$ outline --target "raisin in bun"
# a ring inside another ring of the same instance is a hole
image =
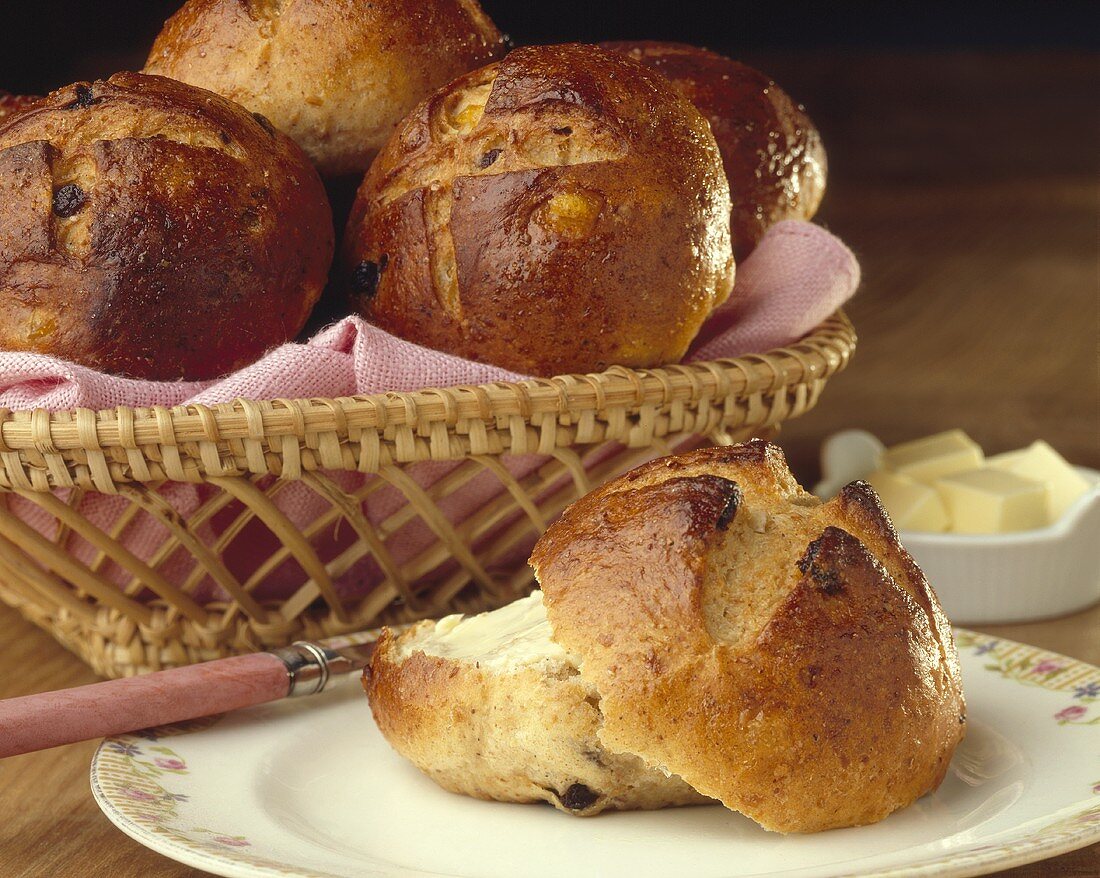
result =
[[[621,55],[583,44],[519,48],[500,62],[461,77],[425,100],[403,121],[370,170],[359,191],[345,235],[343,258],[351,294],[366,317],[386,330],[426,346],[532,375],[601,370],[613,364],[648,367],[680,360],[711,309],[729,296],[734,267],[729,240],[729,194],[718,151],[705,119],[661,77]]]
[[[965,709],[951,630],[925,577],[900,544],[874,492],[863,482],[851,485],[826,504],[799,488],[777,447],[755,440],[741,446],[707,449],[646,464],[576,501],[537,543],[531,561],[543,590],[492,613],[421,623],[402,633],[384,632],[365,674],[365,686],[378,727],[393,747],[448,790],[506,801],[549,801],[563,811],[585,817],[606,809],[649,808],[717,800],[776,832],[805,832],[875,822],[939,786],[965,729]]]
[[[164,26],[147,60],[146,71],[170,77],[212,90],[263,114],[300,144],[326,177],[364,172],[399,120],[429,92],[461,74],[503,55],[503,37],[474,0],[189,0]]]
[[[32,105],[41,98],[37,96],[14,95],[5,91],[0,91],[0,122],[2,122],[8,117]]]
[[[295,337],[324,286],[333,248],[332,224],[321,180],[300,149],[266,121],[218,95],[164,78],[120,72],[106,81],[69,85],[0,124],[0,349],[47,353],[112,373],[147,379],[211,379],[254,360],[268,348]]]
[[[677,43],[644,41],[640,42],[608,42],[600,45],[619,51],[663,74],[684,97],[693,102],[709,121],[720,150],[730,186],[732,203],[731,230],[735,256],[739,261],[746,257],[769,226],[784,219],[810,219],[816,212],[824,194],[827,168],[826,156],[819,133],[803,109],[766,75],[748,66],[701,48]]]

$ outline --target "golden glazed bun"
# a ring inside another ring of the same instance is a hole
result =
[[[320,179],[300,149],[266,120],[215,94],[163,78],[120,72],[106,81],[69,85],[0,124],[0,349],[47,353],[113,373],[148,379],[210,379],[239,367],[299,333],[325,282],[333,250],[333,225]]]
[[[857,481],[824,505],[796,485],[778,448],[756,440],[745,445],[699,451],[646,464],[575,502],[537,543],[531,561],[543,589],[555,641],[578,662],[582,679],[598,693],[602,721],[599,739],[608,751],[630,753],[683,778],[693,788],[777,832],[813,831],[876,822],[938,787],[965,729],[965,708],[952,632],[924,575],[902,546],[872,488]]]
[[[541,592],[493,612],[466,619],[455,616],[421,623],[398,636],[383,633],[363,681],[379,728],[394,747],[443,788],[477,798],[514,802],[547,802],[575,816],[591,816],[605,810],[653,809],[708,801],[677,777],[669,777],[632,755],[607,752],[599,742],[600,711],[595,691],[579,676],[575,664],[550,638]]]
[[[519,803],[544,800],[569,813],[586,817],[606,809],[652,808],[718,800],[773,831],[804,832],[875,822],[937,787],[965,730],[965,710],[952,634],[931,589],[890,525],[873,491],[865,483],[850,484],[836,499],[824,504],[797,486],[778,448],[757,440],[743,445],[703,450],[646,464],[574,503],[540,540],[531,559],[543,590],[492,613],[420,623],[399,635],[384,631],[363,679],[377,725],[392,746],[449,791]]]
[[[614,364],[647,368],[680,359],[710,311],[729,296],[734,267],[729,240],[729,194],[718,151],[706,121],[659,76],[623,56],[584,44],[516,49],[502,61],[461,77],[420,104],[399,126],[363,181],[346,231],[343,258],[351,295],[367,318],[388,331],[422,345],[533,375],[600,370]]]
[[[704,49],[675,42],[603,42],[603,47],[619,51],[666,76],[680,94],[692,102],[709,121],[720,150],[730,186],[732,204],[731,229],[734,253],[739,262],[749,254],[768,227],[784,219],[811,219],[816,212],[824,195],[827,169],[826,155],[820,136],[801,105],[796,104],[773,80],[755,69]]]
[[[268,117],[276,127],[293,137],[326,176],[365,172],[399,120],[429,92],[459,75],[503,55],[503,37],[474,0],[189,0],[166,24],[154,44],[145,69],[214,91]]]
[[[531,558],[543,590],[492,613],[421,623],[401,635],[385,632],[363,677],[376,722],[389,743],[447,790],[504,801],[549,801],[563,811],[585,816],[607,809],[653,808],[717,799],[775,832],[811,832],[875,822],[937,787],[967,725],[953,638],[935,595],[899,541],[870,486],[857,481],[825,505],[796,485],[778,448],[755,440],[739,447],[708,449],[648,463],[576,501],[539,541]]]

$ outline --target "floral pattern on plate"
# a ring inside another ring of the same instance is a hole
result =
[[[223,717],[215,716],[107,739],[97,751],[92,768],[93,793],[102,808],[110,801],[108,815],[117,823],[116,817],[130,821],[135,828],[200,855],[209,855],[216,861],[222,851],[232,850],[234,860],[265,870],[263,874],[302,875],[301,870],[286,870],[282,865],[262,857],[251,856],[241,851],[252,846],[246,837],[192,825],[180,811],[180,804],[189,801],[190,795],[171,789],[174,780],[190,773],[186,761],[174,750],[159,743],[164,739],[206,730],[217,724]],[[317,878],[327,878],[319,873]]]
[[[306,878],[340,878],[334,874],[292,866],[263,855],[248,836],[203,825],[190,817],[191,795],[183,791],[191,770],[186,758],[166,743],[176,736],[201,732],[216,726],[223,717],[214,717],[104,740],[92,763],[92,787],[99,806],[117,826],[136,840],[168,856],[222,875],[275,876],[291,875]],[[1049,714],[1050,730],[1071,726],[1085,727],[1100,724],[1100,669],[1041,649],[957,628],[956,640],[960,653],[980,662],[981,669],[1007,681],[1064,695],[1064,703]],[[905,866],[857,873],[878,878],[912,878],[926,876],[974,875],[1052,856],[1100,840],[1100,777],[1082,783],[1082,804],[1044,824],[1040,821],[1023,837],[1001,843],[977,844],[946,855],[913,861]],[[257,718],[276,713],[279,707],[256,708]],[[1077,734],[1067,727],[1065,734]]]
[[[956,643],[959,651],[969,651],[978,656],[986,657],[985,669],[1027,686],[1036,686],[1050,691],[1066,693],[1070,703],[1053,714],[1053,719],[1060,724],[1094,725],[1100,723],[1100,709],[1096,706],[1100,698],[1100,670],[1066,657],[1007,640],[1000,640],[960,628],[956,633]]]

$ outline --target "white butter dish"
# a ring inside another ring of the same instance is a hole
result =
[[[1100,472],[1086,468],[1076,468],[1092,485],[1087,493],[1077,499],[1054,524],[1038,529],[1003,534],[985,535],[900,531],[901,540],[920,565],[936,591],[948,617],[956,624],[982,624],[1031,621],[1068,614],[1100,601]],[[824,499],[835,495],[846,483],[866,477],[877,468],[884,446],[877,438],[863,430],[846,430],[830,436],[821,447],[822,480],[814,489]]]

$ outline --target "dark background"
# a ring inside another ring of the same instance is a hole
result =
[[[756,2],[681,0],[671,3],[558,0],[537,3],[529,0],[483,0],[483,5],[499,26],[519,43],[626,38],[672,39],[702,44],[734,55],[793,49],[933,49],[947,52],[954,49],[1095,48],[1098,28],[1089,25],[1096,3],[1072,2],[908,2]],[[109,75],[119,69],[138,69],[161,23],[180,5],[181,0],[33,0],[4,4],[0,12],[0,90],[36,94],[78,79]]]

